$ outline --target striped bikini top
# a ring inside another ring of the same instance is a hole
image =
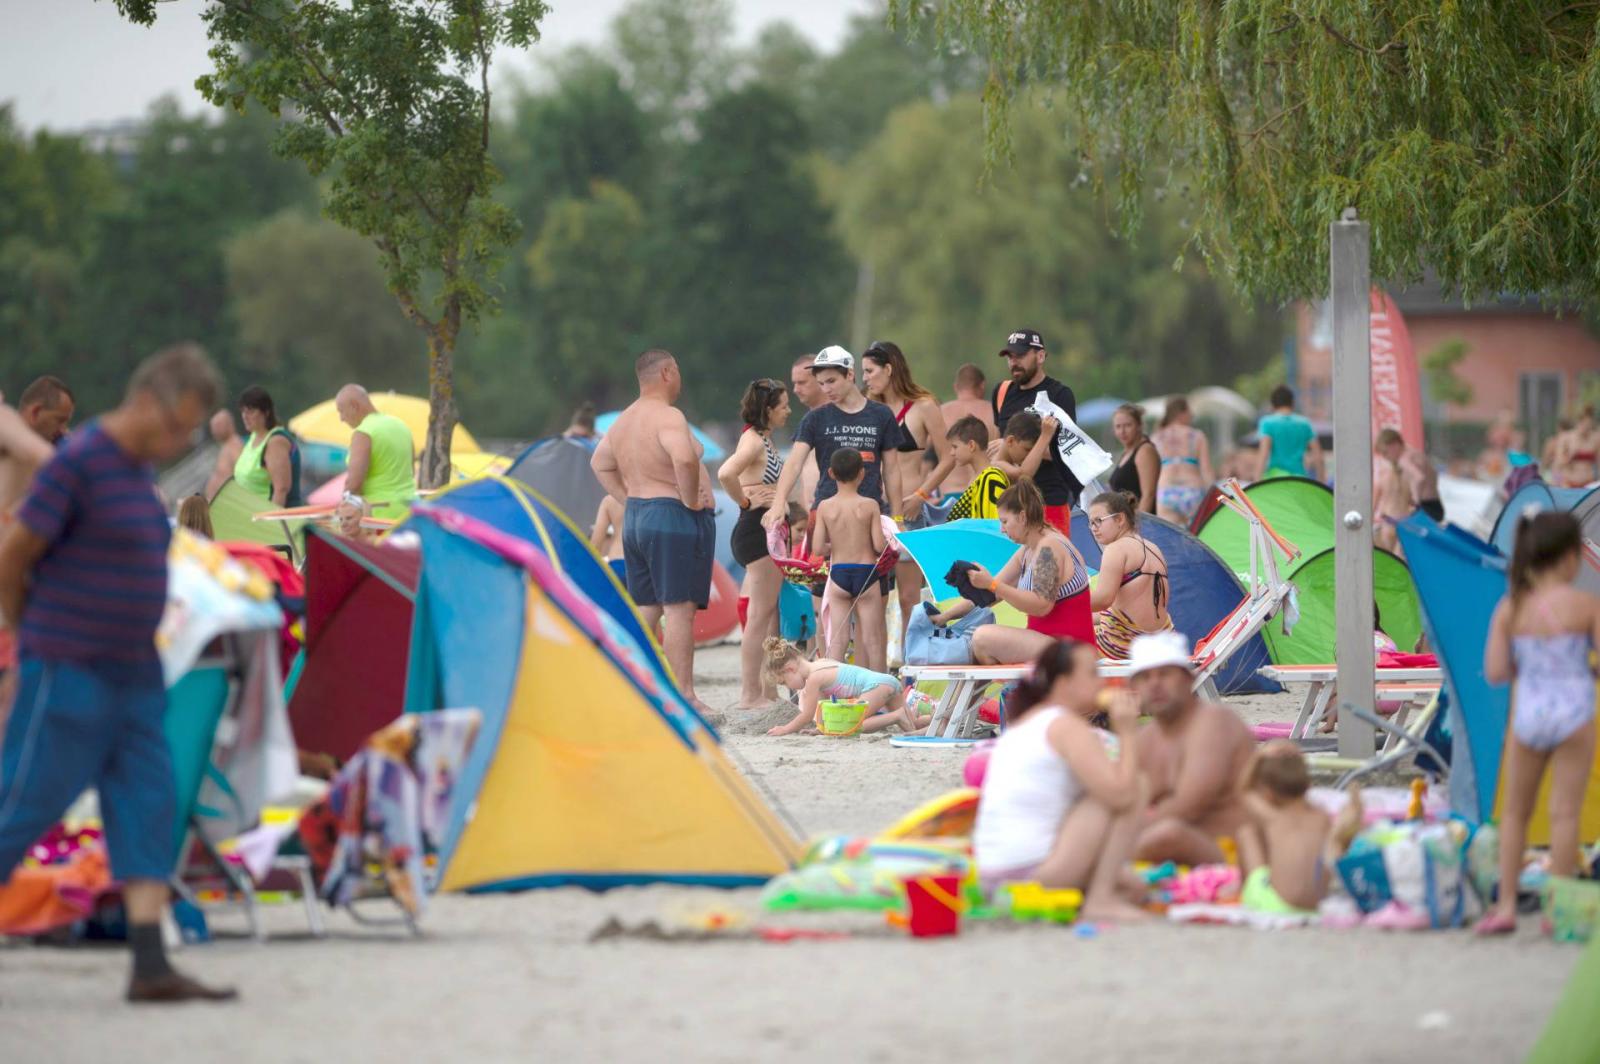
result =
[[[1088,590],[1089,582],[1087,567],[1081,555],[1070,542],[1063,540],[1069,553],[1075,564],[1074,573],[1057,588],[1056,601],[1065,600]],[[1033,569],[1038,557],[1037,549],[1026,565],[1023,573],[1016,586],[1018,590],[1033,591]]]
[[[768,435],[761,435],[765,453],[765,461],[761,484],[776,484],[780,478],[784,463]],[[748,427],[746,431],[754,431]]]

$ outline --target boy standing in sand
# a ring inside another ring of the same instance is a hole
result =
[[[1270,913],[1315,912],[1327,891],[1339,839],[1346,847],[1359,827],[1361,805],[1354,791],[1337,825],[1327,814],[1311,805],[1305,797],[1311,783],[1303,751],[1293,741],[1277,740],[1257,748],[1246,765],[1241,782],[1241,797],[1249,820],[1238,829],[1240,856],[1246,876],[1240,900],[1245,907]]]
[[[829,560],[830,573],[825,591],[826,608],[829,614],[825,646],[827,655],[842,659],[847,648],[852,606],[859,605],[860,646],[875,646],[886,634],[882,579],[876,573],[877,564],[887,545],[877,501],[861,495],[859,490],[865,471],[861,452],[852,448],[840,448],[830,458],[829,471],[838,488],[835,494],[818,505],[813,541],[813,551]]]

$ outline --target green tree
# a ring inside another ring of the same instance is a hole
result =
[[[1421,360],[1427,383],[1429,395],[1439,403],[1464,407],[1472,404],[1474,393],[1471,385],[1459,376],[1456,369],[1470,351],[1464,340],[1456,339],[1443,342],[1424,355]]]
[[[612,23],[612,39],[628,87],[637,104],[669,138],[684,138],[692,131],[694,117],[727,86],[734,66],[732,45],[733,11],[731,0],[633,0]]]
[[[226,279],[239,342],[238,371],[273,384],[274,397],[285,410],[295,410],[331,397],[340,385],[356,379],[376,389],[414,390],[421,339],[387,291],[381,263],[372,244],[359,235],[294,208],[274,216],[234,237],[225,247]]]
[[[684,403],[708,416],[729,417],[751,376],[781,376],[794,355],[840,340],[846,301],[856,273],[831,233],[829,213],[821,201],[807,165],[809,150],[806,126],[790,100],[766,86],[752,85],[717,98],[698,118],[700,137],[683,149],[680,179],[671,188],[662,209],[653,217],[649,276],[655,299],[647,336],[677,353],[690,384]]]
[[[1119,239],[1105,226],[1102,199],[1082,176],[1081,157],[1061,131],[1060,118],[1040,109],[1017,109],[1016,134],[1032,147],[984,184],[982,105],[970,94],[942,106],[924,102],[902,109],[844,172],[837,188],[838,224],[847,246],[872,272],[870,315],[872,333],[904,347],[922,378],[941,388],[963,361],[994,369],[1002,336],[1023,325],[1039,329],[1052,351],[1053,372],[1083,396],[1167,393],[1229,377],[1264,360],[1277,345],[1278,321],[1229,296],[1196,260],[1172,268],[1184,239],[1183,214],[1174,204],[1151,197],[1148,226],[1137,241]]]
[[[1007,100],[1024,84],[1047,84],[1072,112],[1087,115],[1082,149],[1117,192],[1124,225],[1137,226],[1148,185],[1180,184],[1193,201],[1193,244],[1222,263],[1245,292],[1275,299],[1321,295],[1327,288],[1327,228],[1343,207],[1354,204],[1371,224],[1374,280],[1405,283],[1429,267],[1469,297],[1509,291],[1587,302],[1600,292],[1600,134],[1600,93],[1595,92],[1598,6],[1561,0],[1459,3],[1424,0],[1286,2],[1282,0],[1178,0],[1153,4],[1145,0],[1018,0],[1014,2],[893,0],[897,16],[934,27],[945,41],[988,56],[990,117],[1002,118]],[[1017,158],[1038,149],[1000,121],[990,147]]]
[[[555,83],[545,91],[518,90],[512,101],[509,120],[496,132],[496,159],[506,176],[502,195],[524,225],[529,241],[541,231],[546,209],[558,199],[587,196],[592,181],[602,179],[638,195],[644,191],[655,150],[650,119],[623,85],[620,70],[598,53],[575,48],[548,64]]]
[[[239,109],[252,99],[280,118],[277,151],[330,178],[325,209],[331,219],[372,240],[381,255],[388,284],[409,320],[427,336],[430,420],[420,471],[424,487],[440,486],[450,478],[449,442],[457,418],[452,361],[461,329],[493,306],[489,286],[501,250],[517,238],[517,219],[491,195],[499,175],[491,161],[490,57],[498,47],[525,47],[534,41],[547,7],[541,0],[400,0],[348,4],[327,0],[231,0],[209,6],[204,14],[216,69],[196,82],[210,102]],[[114,0],[125,15],[146,25],[154,21],[157,0]]]

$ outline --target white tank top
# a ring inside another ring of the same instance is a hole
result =
[[[1050,854],[1066,814],[1081,795],[1082,788],[1048,738],[1048,728],[1067,711],[1057,705],[1036,708],[1020,722],[1003,733],[992,750],[985,773],[973,839],[975,861],[981,870],[1008,871],[1039,863]]]

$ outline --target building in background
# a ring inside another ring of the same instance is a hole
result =
[[[1526,448],[1536,455],[1562,416],[1572,414],[1585,401],[1600,401],[1600,340],[1574,308],[1559,311],[1509,297],[1468,306],[1444,296],[1431,279],[1393,296],[1405,320],[1421,369],[1421,384],[1430,451],[1443,458],[1467,457],[1482,446],[1484,430],[1498,417],[1509,413],[1526,437]],[[1332,420],[1332,332],[1325,302],[1311,302],[1297,306],[1295,382],[1302,412],[1316,421]],[[1430,354],[1458,342],[1464,351],[1449,373],[1471,393],[1464,403],[1442,402],[1427,368]]]

